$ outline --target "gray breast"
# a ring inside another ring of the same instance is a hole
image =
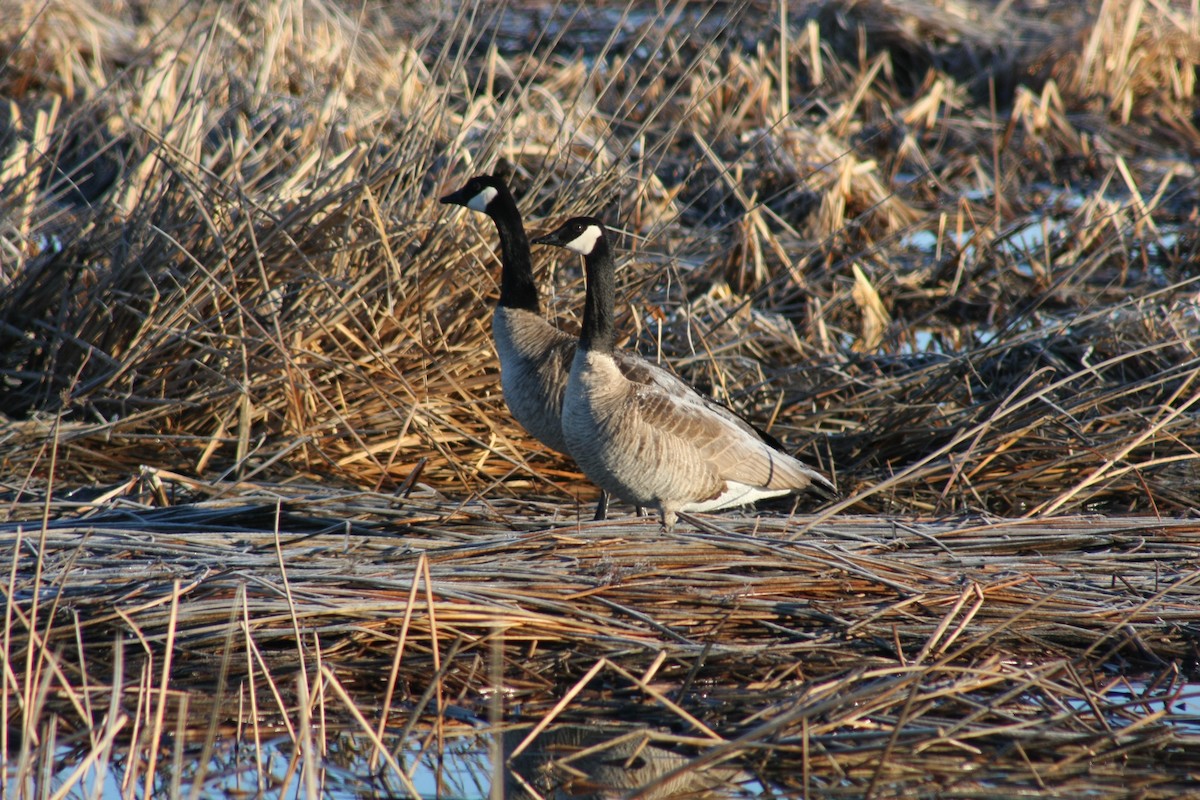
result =
[[[527,432],[551,449],[563,453],[570,453],[562,433],[561,410],[576,340],[549,323],[538,314],[525,310],[497,306],[493,316],[493,334],[501,368],[501,382],[505,401],[512,415]]]

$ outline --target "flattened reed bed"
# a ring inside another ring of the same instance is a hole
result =
[[[258,725],[283,730],[296,713],[296,670],[344,686],[360,715],[411,727],[422,713],[430,725],[452,705],[481,720],[497,698],[529,722],[628,718],[683,736],[697,761],[735,759],[786,785],[801,764],[822,780],[843,774],[856,785],[878,773],[898,787],[946,777],[950,754],[966,760],[973,781],[997,778],[996,758],[1015,785],[1036,775],[1056,786],[1086,772],[1099,783],[1158,765],[1146,785],[1172,786],[1198,764],[1181,754],[1200,743],[1167,707],[1195,693],[1185,674],[1200,662],[1200,521],[1179,519],[1062,517],[1051,520],[911,519],[768,514],[707,516],[669,536],[653,520],[628,517],[581,523],[555,506],[509,500],[449,503],[423,490],[410,498],[297,487],[189,483],[187,492],[223,498],[157,509],[114,498],[85,511],[56,506],[49,525],[9,522],[0,529],[0,550],[8,560],[8,676],[17,687],[50,675],[36,711],[54,711],[64,732],[96,722],[80,716],[82,697],[97,716],[107,710],[114,680],[130,691],[170,662],[169,686],[196,721],[245,713],[247,693],[257,693]],[[348,710],[334,703],[322,712],[354,729]],[[901,744],[914,755],[894,764],[888,753]],[[1024,748],[1029,761],[1013,765],[1013,746]],[[18,727],[33,735],[39,724],[26,718]]]
[[[394,622],[397,594],[411,591],[413,564],[424,560],[447,608],[437,610],[440,624],[459,612],[481,624],[490,614],[517,614],[545,650],[554,650],[554,631],[572,621],[639,628],[615,610],[625,608],[653,620],[647,647],[687,646],[717,654],[780,644],[756,628],[760,619],[777,617],[782,602],[799,617],[871,618],[854,624],[869,640],[902,620],[901,642],[925,642],[941,616],[921,617],[977,591],[987,611],[972,632],[1019,615],[1011,641],[1001,635],[990,644],[1009,648],[1030,637],[1069,648],[1093,645],[1118,622],[1156,642],[1149,652],[1167,659],[1193,657],[1195,642],[1168,624],[1194,621],[1199,527],[1188,521],[1061,519],[1050,525],[996,523],[984,526],[849,519],[823,523],[796,537],[812,519],[716,519],[708,522],[729,530],[664,536],[652,520],[626,519],[609,523],[550,523],[546,530],[514,533],[502,519],[455,521],[451,514],[440,524],[461,535],[440,536],[435,526],[388,522],[375,532],[329,524],[330,533],[289,529],[290,514],[281,516],[278,543],[270,526],[271,506],[215,510],[208,526],[198,513],[188,513],[177,527],[152,522],[141,528],[134,512],[50,526],[40,560],[45,596],[70,598],[75,612],[104,607],[108,613],[83,625],[106,623],[120,618],[113,601],[131,594],[138,608],[170,596],[171,581],[182,580],[200,628],[227,621],[227,601],[236,586],[251,581],[263,591],[256,607],[288,616],[285,595],[272,589],[286,576],[297,611],[320,633],[324,615],[336,626],[361,615]],[[132,619],[148,642],[162,638],[166,607]],[[293,637],[291,626],[260,628],[264,636]],[[713,641],[689,629],[707,631],[721,619],[721,640]],[[21,578],[33,579],[31,555],[19,559]],[[187,636],[193,647],[219,646],[219,633],[215,641]],[[14,597],[30,596],[31,587],[18,581]],[[609,631],[598,626],[591,635],[602,643]],[[35,533],[24,533],[25,547],[32,551]],[[670,629],[674,641],[660,642],[656,636]],[[287,576],[278,572],[281,551]]]

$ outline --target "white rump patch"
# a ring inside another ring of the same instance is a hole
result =
[[[685,503],[680,506],[678,510],[687,511],[697,511],[701,512],[740,506],[749,504],[759,500],[791,494],[794,490],[784,489],[766,489],[739,483],[735,481],[727,481],[726,488],[721,494],[712,499]]]
[[[602,231],[599,226],[592,224],[587,226],[579,236],[563,245],[564,247],[582,255],[587,255],[591,253],[596,243],[602,235]]]
[[[498,195],[498,190],[494,187],[488,186],[470,199],[467,204],[467,208],[480,212],[486,212],[487,207],[494,198]]]

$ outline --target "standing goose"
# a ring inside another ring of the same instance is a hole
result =
[[[634,357],[617,352],[614,318],[615,266],[603,224],[593,217],[575,217],[533,243],[557,245],[584,256],[587,285],[583,324],[571,367],[562,410],[562,430],[570,452],[584,473],[602,489],[631,503],[657,508],[664,528],[670,532],[680,511],[708,511],[798,492],[815,483],[833,489],[828,479],[781,450],[777,443],[730,410],[702,396],[682,380],[637,359],[647,369],[631,370],[621,363]]]
[[[441,203],[459,205],[485,214],[493,220],[499,233],[502,265],[500,296],[492,317],[493,336],[501,367],[501,384],[505,401],[515,419],[534,437],[553,450],[569,455],[561,429],[561,405],[575,348],[575,339],[542,318],[532,267],[529,244],[518,207],[502,176],[498,174],[474,176],[459,190],[441,198]]]

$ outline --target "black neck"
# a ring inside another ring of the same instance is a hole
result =
[[[537,289],[533,274],[529,243],[515,199],[507,189],[502,189],[488,207],[487,213],[495,223],[500,237],[502,270],[499,305],[510,308],[524,309],[540,313]]]
[[[591,352],[611,352],[615,350],[616,333],[614,319],[615,287],[615,264],[605,236],[601,236],[596,242],[591,252],[585,258],[587,285],[583,323],[578,347]]]

